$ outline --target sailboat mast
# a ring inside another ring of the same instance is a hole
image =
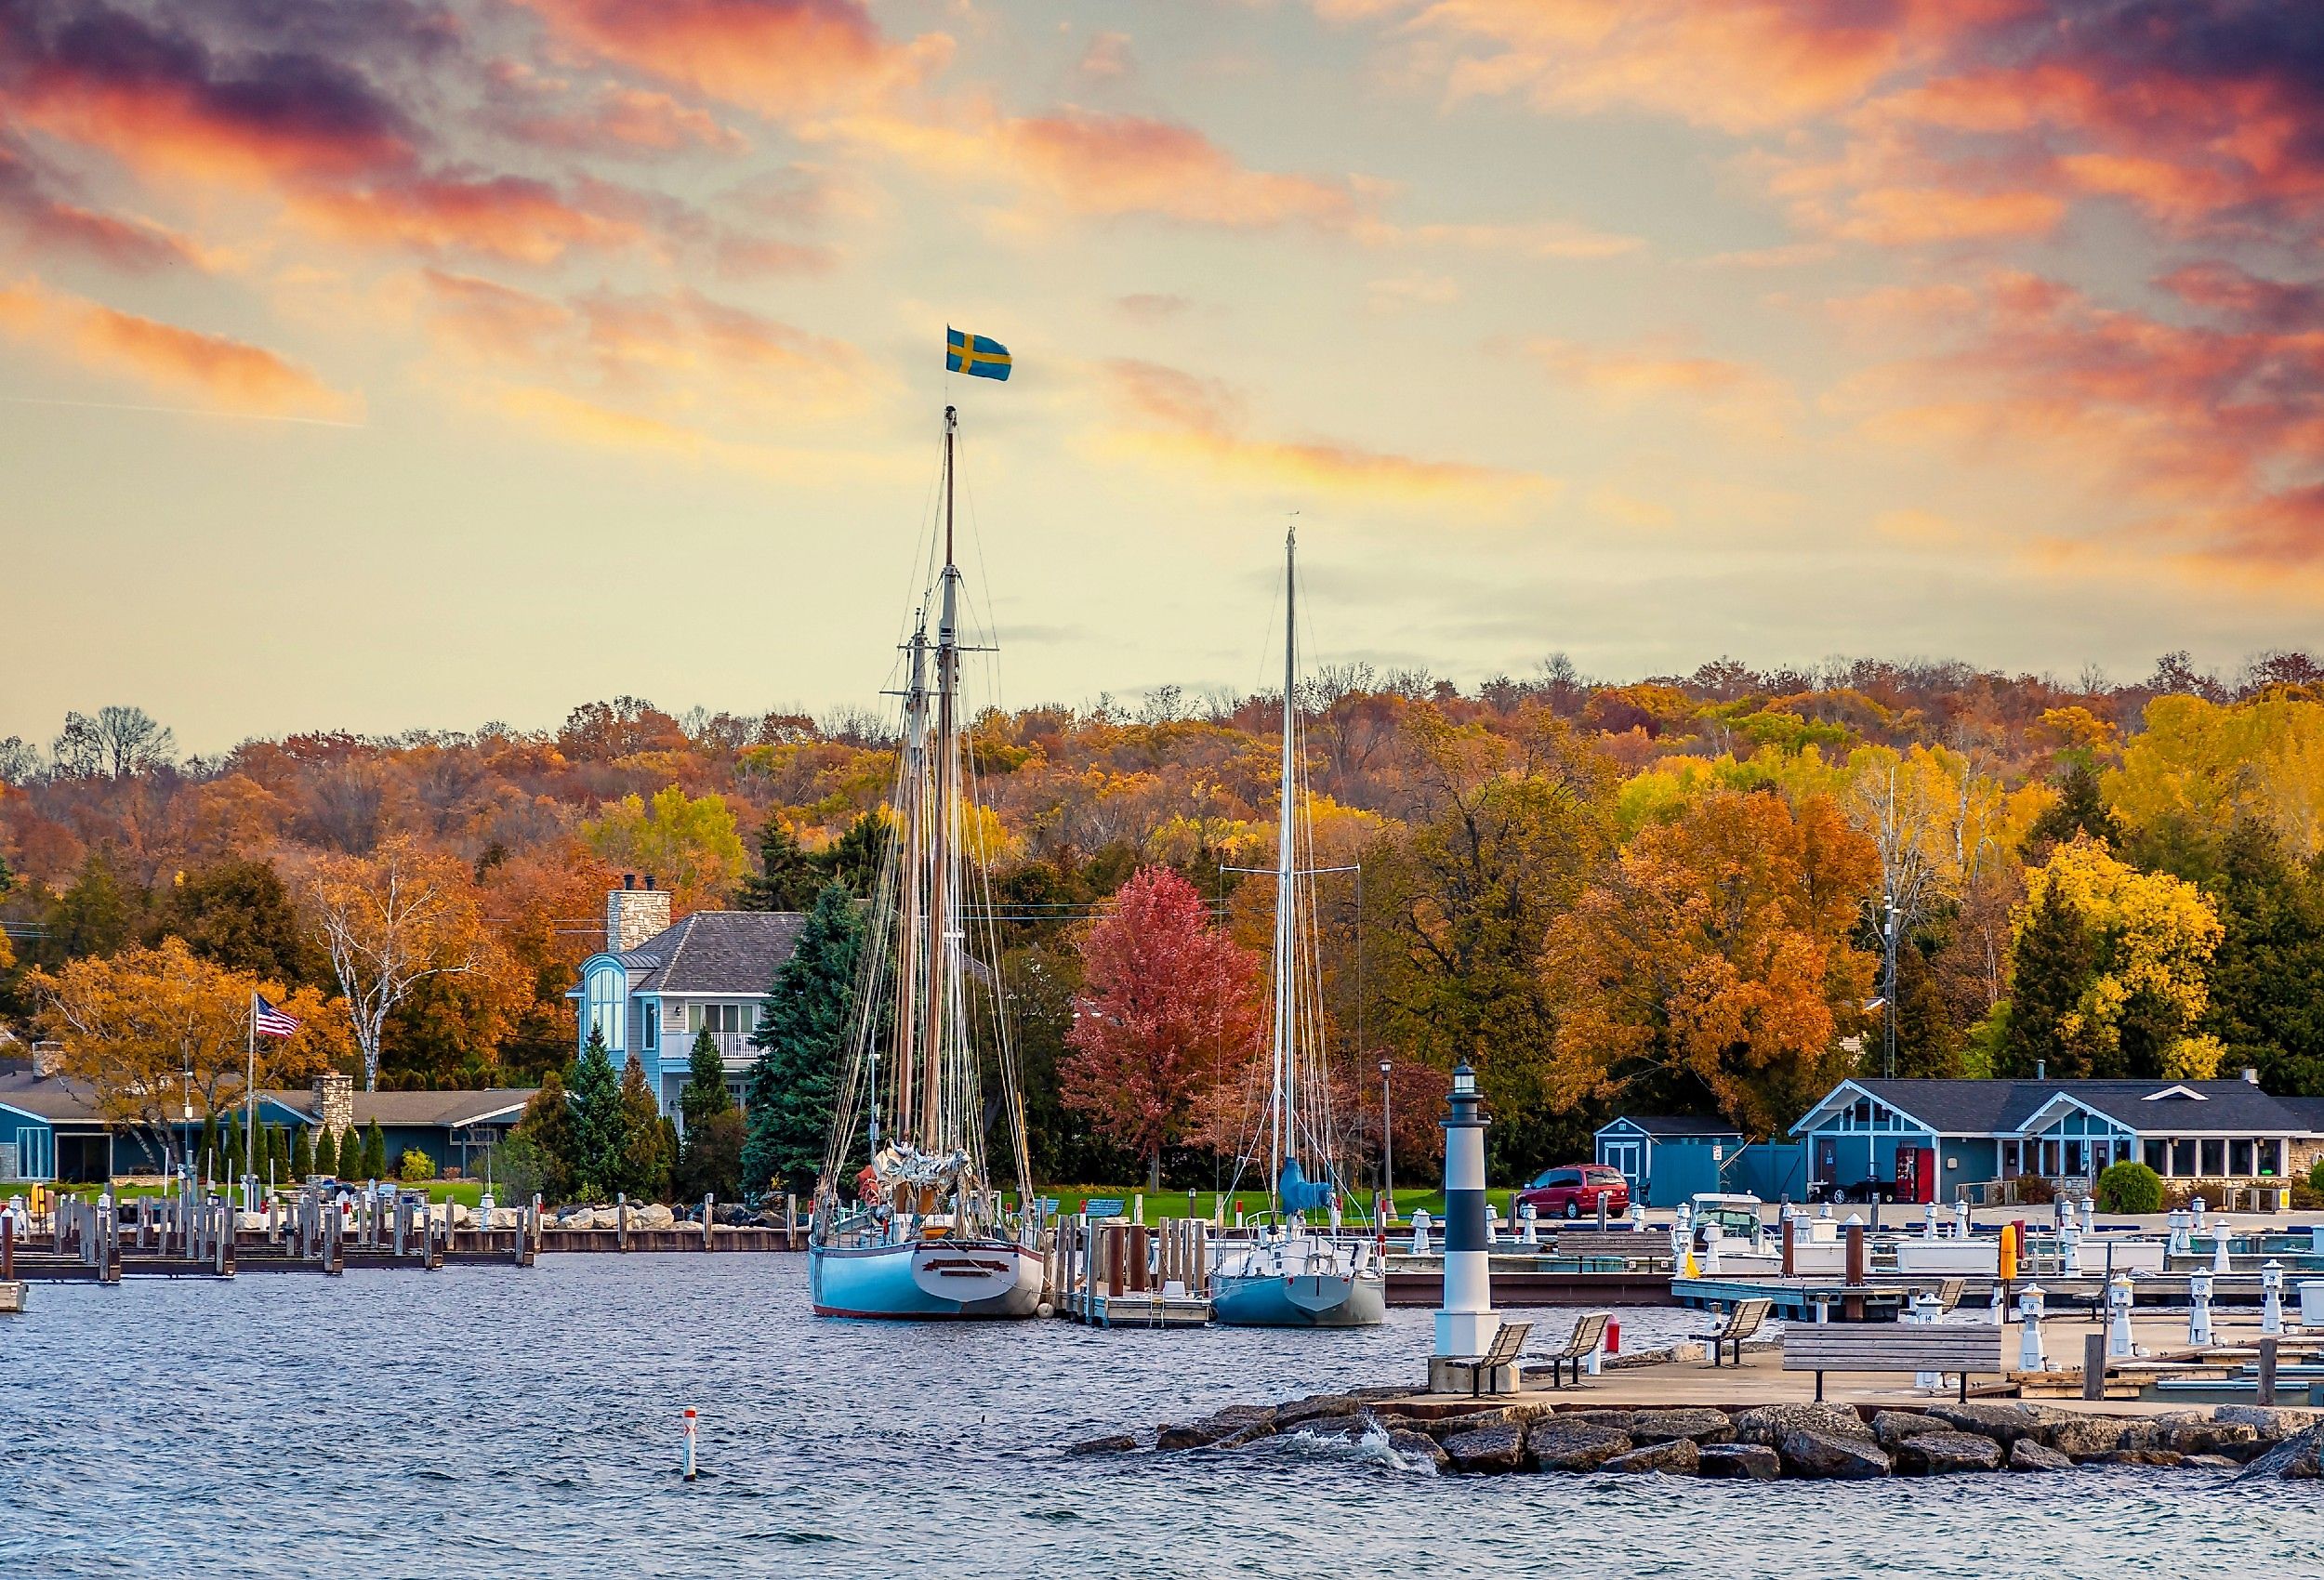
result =
[[[1274,958],[1273,1092],[1271,1193],[1277,1187],[1287,1157],[1296,1156],[1297,1138],[1292,1120],[1293,1087],[1296,1082],[1293,984],[1297,896],[1296,840],[1297,792],[1295,751],[1296,645],[1295,526],[1286,530],[1286,630],[1281,754],[1281,805],[1278,823],[1277,908]]]
[[[925,968],[920,935],[923,886],[920,872],[926,807],[927,703],[926,667],[929,648],[924,610],[909,644],[910,672],[905,712],[905,760],[899,780],[902,821],[896,865],[901,909],[897,923],[901,946],[898,965],[895,1037],[896,1074],[895,1129],[908,1134],[913,1128],[918,993]]]
[[[931,1152],[943,1150],[948,1139],[940,1134],[942,1065],[949,985],[953,979],[950,880],[954,827],[955,772],[955,697],[957,678],[957,571],[954,556],[954,523],[956,408],[947,405],[944,414],[944,551],[936,652],[937,672],[933,805],[930,811],[930,890],[926,926],[928,981],[923,1024],[920,1146]]]

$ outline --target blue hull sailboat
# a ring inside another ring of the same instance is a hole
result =
[[[974,984],[995,980],[974,947],[996,960],[981,855],[958,698],[960,664],[959,575],[952,552],[956,410],[945,408],[942,563],[933,590],[939,623],[931,644],[923,615],[908,645],[903,741],[888,811],[889,836],[857,986],[858,1020],[842,1073],[810,1233],[808,1280],[817,1315],[905,1320],[1027,1318],[1045,1313],[1045,1267],[1036,1210],[1007,1211],[988,1168],[984,1074],[988,1052],[1001,1077],[1000,1124],[1019,1186],[1030,1180],[1029,1156],[1007,1018],[996,992],[982,1020],[991,1047],[981,1049],[972,1034]]]
[[[1332,1161],[1340,1153],[1331,1117],[1312,889],[1315,868],[1299,735],[1295,533],[1286,535],[1286,646],[1273,974],[1267,1135],[1271,1221],[1252,1243],[1222,1243],[1212,1276],[1213,1319],[1225,1325],[1342,1327],[1376,1325],[1385,1321],[1385,1267],[1374,1241],[1339,1234],[1340,1191]],[[1311,1213],[1324,1221],[1311,1228]]]

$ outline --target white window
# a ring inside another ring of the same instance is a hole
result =
[[[579,1032],[585,1047],[593,1030],[601,1035],[608,1052],[618,1065],[626,1047],[625,1023],[626,972],[618,966],[591,973],[588,979],[584,1014]]]

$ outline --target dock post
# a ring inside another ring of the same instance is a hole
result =
[[[1788,1205],[1783,1211],[1781,1220],[1781,1257],[1780,1268],[1781,1277],[1789,1278],[1796,1275],[1796,1257],[1795,1252],[1796,1217]]]
[[[0,1283],[14,1283],[15,1218],[12,1212],[0,1210]]]
[[[2274,1406],[2276,1400],[2278,1363],[2279,1340],[2276,1336],[2261,1337],[2258,1344],[2256,1402],[2262,1406]]]
[[[406,1255],[408,1239],[409,1205],[404,1193],[399,1191],[394,1198],[392,1226],[392,1253],[399,1261]]]
[[[1484,1146],[1485,1117],[1472,1067],[1464,1060],[1455,1069],[1446,1121],[1445,1248],[1441,1304],[1434,1316],[1434,1341],[1430,1381],[1433,1392],[1442,1381],[1445,1360],[1486,1354],[1501,1324],[1491,1300]]]
[[[706,1253],[712,1249],[712,1232],[714,1211],[714,1194],[706,1192],[702,1206],[703,1249]]]
[[[2099,1401],[2105,1398],[2106,1347],[2106,1336],[2095,1332],[2084,1335],[2082,1396],[2085,1401]]]
[[[786,1249],[792,1251],[799,1251],[797,1199],[795,1192],[786,1192]]]
[[[1843,1298],[1843,1314],[1848,1321],[1862,1321],[1864,1313],[1864,1299],[1860,1292],[1867,1284],[1868,1255],[1866,1227],[1860,1216],[1852,1214],[1846,1223],[1845,1261],[1845,1282],[1849,1289]]]
[[[628,1206],[626,1192],[621,1192],[617,1194],[616,1216],[617,1248],[626,1253],[628,1248]]]

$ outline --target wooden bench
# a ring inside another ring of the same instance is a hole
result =
[[[1822,1401],[1825,1372],[1952,1372],[1960,1375],[1960,1397],[1965,1401],[1971,1372],[1998,1374],[2005,1370],[2001,1359],[2001,1330],[1986,1324],[1913,1324],[1892,1323],[1789,1324],[1783,1333],[1781,1370],[1815,1372],[1816,1377],[1816,1399]]]
[[[1549,1362],[1552,1367],[1553,1388],[1564,1386],[1563,1376],[1569,1366],[1573,1383],[1578,1386],[1583,1361],[1601,1347],[1612,1313],[1605,1311],[1590,1311],[1578,1317],[1565,1343],[1560,1350],[1531,1354],[1525,1359]]]
[[[1085,1201],[1082,1211],[1084,1216],[1090,1221],[1121,1217],[1125,1214],[1125,1202],[1119,1198],[1091,1198]]]
[[[1720,1365],[1723,1348],[1732,1349],[1736,1365],[1740,1366],[1740,1347],[1744,1340],[1757,1334],[1772,1310],[1772,1298],[1753,1297],[1737,1301],[1727,1316],[1723,1324],[1707,1337],[1714,1367]]]
[[[1515,1362],[1531,1332],[1531,1323],[1504,1323],[1486,1353],[1480,1356],[1446,1358],[1438,1363],[1449,1382],[1455,1373],[1466,1374],[1472,1398],[1481,1396],[1485,1379]]]
[[[1628,1262],[1667,1263],[1671,1260],[1669,1240],[1665,1235],[1627,1231],[1560,1230],[1551,1236],[1551,1251],[1559,1257],[1578,1260],[1619,1259]]]

